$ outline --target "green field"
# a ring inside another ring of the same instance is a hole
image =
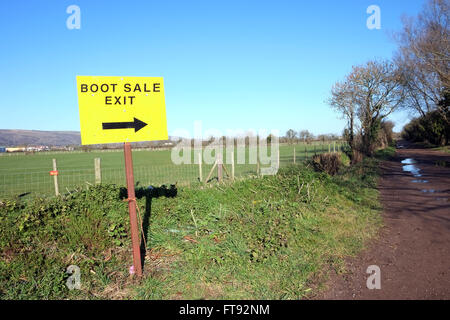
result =
[[[102,183],[112,183],[124,186],[125,181],[124,170],[124,159],[122,150],[116,150],[107,152],[99,150],[88,152],[46,152],[31,154],[3,154],[0,158],[0,196],[15,196],[23,194],[30,194],[49,195],[54,194],[54,185],[53,178],[48,174],[52,169],[52,159],[56,159],[59,173],[58,180],[60,193],[68,193],[77,188],[83,188],[94,184],[94,158],[101,158],[101,167]],[[171,162],[171,150],[152,151],[148,150],[134,150],[133,156],[135,180],[138,185],[155,185],[168,184],[187,185],[199,182],[199,169],[198,164],[188,164],[176,165]],[[333,143],[321,144],[317,142],[313,144],[280,145],[280,166],[292,163],[294,159],[294,147],[296,155],[296,161],[301,161],[313,154],[328,151],[329,147],[333,151]],[[257,167],[255,163],[249,165],[248,152],[247,148],[245,164],[237,164],[236,160],[235,173],[236,177],[255,175]],[[202,164],[203,180],[208,176],[213,164]],[[224,160],[227,169],[231,174],[231,165]],[[335,142],[335,148],[339,148],[340,144]],[[235,160],[238,154],[235,149]],[[214,172],[212,178],[218,175]]]

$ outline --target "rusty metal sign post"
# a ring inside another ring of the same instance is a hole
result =
[[[125,164],[126,178],[128,197],[128,204],[130,223],[132,244],[133,254],[133,263],[135,272],[138,277],[142,276],[142,264],[140,248],[139,235],[138,224],[136,210],[136,205],[137,205],[135,196],[134,179],[133,169],[132,154],[131,146],[129,142],[124,142],[124,152]]]

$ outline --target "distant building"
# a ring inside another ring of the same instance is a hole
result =
[[[28,146],[26,149],[26,151],[31,152],[36,152],[45,151],[49,150],[49,147],[47,146],[40,145],[38,146]]]
[[[26,151],[26,148],[24,147],[8,147],[7,149],[6,147],[6,152],[22,152]]]
[[[0,153],[5,153],[6,151],[6,147],[0,147]]]
[[[73,151],[74,149],[73,147],[69,146],[54,146],[50,147],[50,150],[57,151]]]

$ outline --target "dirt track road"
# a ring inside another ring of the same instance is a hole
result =
[[[382,163],[382,175],[379,185],[384,211],[383,216],[385,226],[382,230],[379,238],[368,246],[368,249],[356,258],[349,260],[347,265],[349,273],[345,275],[332,275],[327,285],[329,289],[317,299],[450,299],[450,154],[422,149],[412,149],[404,142],[400,141],[395,160]],[[369,265],[378,265],[381,271],[381,289],[368,290],[366,283],[368,276],[366,270]]]

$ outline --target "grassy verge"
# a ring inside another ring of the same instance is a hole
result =
[[[145,262],[144,278],[140,281],[130,277],[128,271],[131,261],[126,204],[122,200],[120,188],[110,185],[99,186],[72,194],[63,199],[37,199],[23,203],[17,200],[2,201],[0,205],[0,294],[2,299],[77,299],[114,298],[160,299],[298,299],[312,293],[325,276],[330,267],[340,269],[346,256],[356,254],[368,239],[374,236],[381,223],[376,187],[377,163],[375,159],[366,159],[363,163],[343,170],[334,177],[315,172],[311,168],[300,165],[283,168],[278,175],[247,179],[228,184],[179,188],[175,197],[174,190],[158,188],[138,192],[148,247]],[[65,270],[71,264],[81,268],[81,290],[70,290],[65,287]]]
[[[383,149],[377,150],[374,157],[380,160],[390,160],[394,158],[396,151],[395,147],[394,146],[390,146]]]
[[[423,148],[430,149],[434,151],[439,151],[443,152],[450,153],[450,145],[440,146],[435,145],[428,142],[413,142],[412,144],[417,147],[419,148]]]
[[[449,153],[450,153],[450,145],[445,145],[447,146],[442,146],[433,148],[433,150],[438,151]]]

